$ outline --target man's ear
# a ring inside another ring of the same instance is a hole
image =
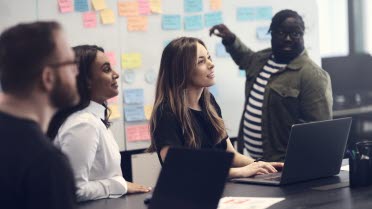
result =
[[[54,84],[56,80],[56,74],[55,69],[49,68],[51,67],[46,66],[42,71],[41,76],[41,88],[46,91],[49,92],[52,90],[55,84]]]

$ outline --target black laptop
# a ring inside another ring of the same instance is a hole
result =
[[[168,152],[154,190],[149,207],[149,209],[165,209],[169,208],[186,209],[216,209],[220,198],[223,192],[226,181],[234,154],[222,151],[204,150],[195,150],[179,148],[170,148]]]
[[[332,176],[339,173],[347,142],[351,125],[352,118],[343,118],[331,120],[313,122],[293,125],[291,129],[284,167],[282,172],[270,174],[258,175],[251,178],[240,178],[232,179],[233,182],[275,185],[283,185],[320,178]]]

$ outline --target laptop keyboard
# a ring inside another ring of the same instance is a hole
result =
[[[276,181],[280,181],[281,179],[281,174],[282,174],[281,172],[277,172],[277,173],[264,174],[260,175],[257,175],[253,178],[257,179],[272,180]]]

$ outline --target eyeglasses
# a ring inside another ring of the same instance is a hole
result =
[[[289,34],[290,38],[295,39],[299,39],[302,35],[303,37],[303,32],[301,31],[286,32],[279,30],[277,31],[272,31],[272,35],[273,34],[278,37],[281,38],[286,38]]]
[[[53,68],[57,68],[62,67],[68,65],[74,65],[76,66],[80,63],[76,60],[71,60],[73,61],[66,61],[58,63],[54,63],[48,64],[47,65]]]

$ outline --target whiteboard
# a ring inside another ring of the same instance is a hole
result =
[[[116,69],[121,76],[120,91],[118,102],[121,117],[114,120],[111,128],[118,143],[121,151],[147,148],[150,144],[149,140],[130,141],[126,139],[125,128],[135,125],[147,124],[146,120],[134,122],[128,122],[124,117],[123,90],[134,89],[143,89],[144,98],[143,105],[150,105],[154,102],[155,88],[155,83],[146,82],[146,77],[149,72],[157,73],[163,48],[172,39],[182,36],[191,36],[200,38],[204,41],[211,55],[215,65],[216,84],[211,90],[215,93],[216,99],[222,110],[222,114],[230,137],[237,137],[241,114],[243,110],[244,100],[244,87],[245,77],[240,75],[238,67],[230,57],[216,57],[216,46],[222,41],[215,36],[209,37],[208,28],[204,24],[202,29],[189,31],[184,29],[184,20],[186,16],[203,15],[213,12],[210,8],[210,0],[202,0],[202,11],[189,13],[184,11],[184,0],[161,0],[162,14],[153,13],[148,16],[148,24],[147,31],[129,32],[127,28],[127,18],[118,15],[118,0],[106,0],[106,6],[114,11],[116,20],[114,24],[108,25],[103,25],[100,20],[99,11],[97,11],[97,26],[93,28],[83,28],[82,12],[60,13],[57,0],[14,0],[10,1],[0,0],[0,31],[22,21],[47,20],[56,20],[62,24],[72,46],[83,44],[95,44],[101,46],[107,51],[114,52],[117,64]],[[245,44],[255,50],[259,50],[270,47],[270,39],[261,40],[257,38],[257,28],[270,26],[271,19],[238,21],[237,10],[241,8],[249,8],[270,7],[273,14],[283,9],[294,9],[304,18],[305,26],[305,45],[311,58],[320,65],[318,19],[318,9],[315,0],[300,1],[296,0],[222,0],[221,12],[223,21]],[[143,56],[141,66],[128,73],[128,70],[120,68],[121,53],[139,53]],[[162,30],[162,15],[181,15],[181,29],[175,30]],[[131,82],[125,82],[128,75],[135,75]],[[92,6],[89,0],[89,11],[94,11]],[[129,2],[129,0],[120,0],[119,2]]]

